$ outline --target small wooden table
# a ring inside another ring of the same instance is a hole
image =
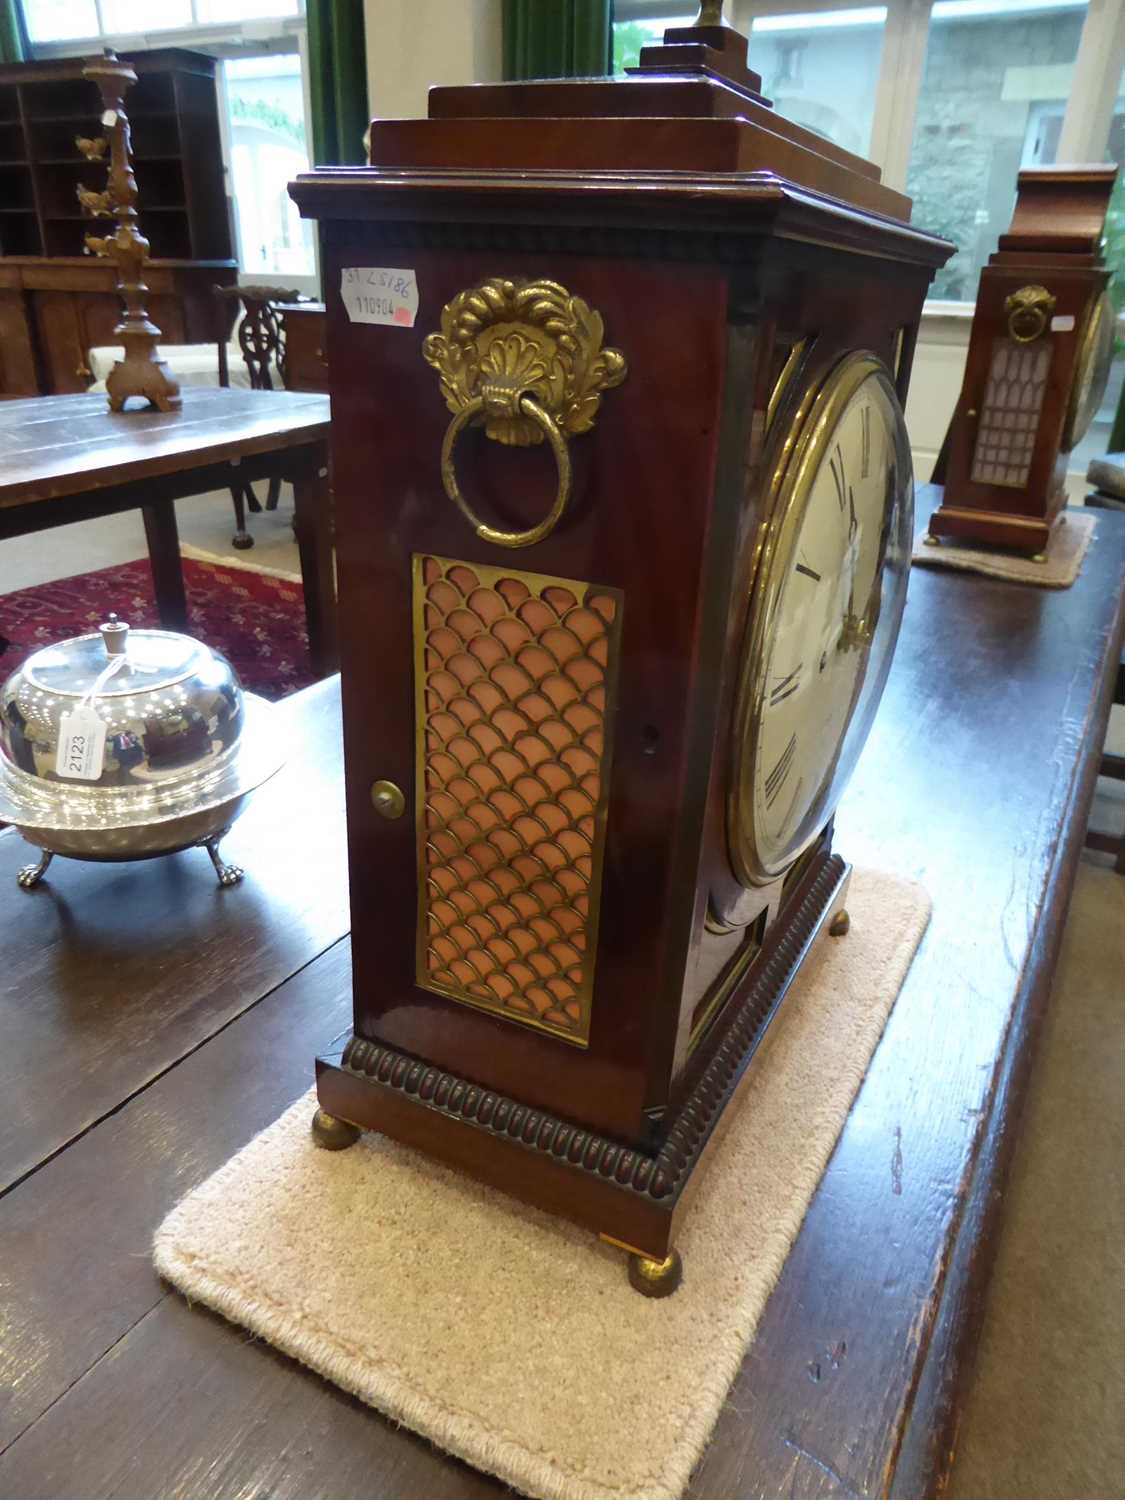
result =
[[[175,500],[228,488],[233,480],[284,479],[292,482],[312,669],[322,677],[338,667],[328,468],[329,399],[322,394],[185,387],[181,411],[165,414],[150,409],[111,413],[102,393],[39,397],[0,403],[0,540],[132,509],[142,510],[160,621],[170,629],[185,628],[186,603],[174,506]]]
[[[44,887],[26,895],[13,878],[28,851],[12,831],[0,835],[0,930],[8,935],[0,981],[0,1243],[0,1493],[27,1499],[231,1500],[252,1493],[283,1500],[499,1497],[503,1489],[163,1286],[149,1261],[151,1235],[165,1212],[312,1084],[312,1060],[348,1028],[351,1003],[338,685],[325,682],[279,705],[289,737],[290,767],[260,792],[223,847],[248,870],[243,887],[219,891],[200,850],[143,865],[88,866],[57,860]],[[916,569],[888,693],[838,821],[840,849],[858,862],[900,869],[930,890],[935,914],[689,1493],[693,1500],[918,1500],[948,1468],[995,1244],[1006,1173],[1080,853],[1125,621],[1125,517],[1105,514],[1075,587],[1057,592],[934,569]],[[918,514],[928,517],[936,498],[922,491]]]

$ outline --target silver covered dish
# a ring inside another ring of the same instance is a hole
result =
[[[25,889],[37,884],[54,854],[94,860],[134,860],[200,845],[208,850],[221,884],[235,884],[243,872],[219,859],[218,841],[241,812],[250,793],[280,768],[271,704],[243,691],[228,660],[199,641],[175,632],[130,628],[112,616],[98,631],[43,648],[31,656],[0,688],[0,822],[10,823],[45,856],[19,874]],[[71,729],[94,723],[96,742],[104,725],[104,744],[84,766],[87,779],[76,779],[59,756]]]

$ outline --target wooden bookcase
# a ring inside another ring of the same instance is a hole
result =
[[[84,390],[90,381],[87,353],[93,345],[111,343],[120,308],[112,265],[85,252],[85,234],[105,232],[110,221],[84,218],[75,193],[79,183],[101,191],[106,182],[106,166],[85,160],[74,139],[99,135],[100,97],[96,85],[81,75],[87,56],[0,67],[0,398]],[[139,194],[139,225],[151,245],[150,310],[167,343],[204,342],[216,336],[212,285],[234,283],[237,273],[224,177],[213,58],[180,48],[125,54],[139,76],[126,98]]]
[[[153,259],[212,260],[231,257],[232,241],[224,184],[213,59],[181,48],[127,55],[139,78],[126,97],[140,200],[139,226],[150,242]],[[84,253],[84,235],[98,227],[82,215],[75,195],[78,184],[101,190],[105,184],[105,167],[82,158],[74,138],[98,136],[100,103],[96,85],[81,76],[86,57],[0,67],[0,254],[22,256],[72,256]]]

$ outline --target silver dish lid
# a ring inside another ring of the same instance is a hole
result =
[[[189,636],[164,630],[132,629],[112,615],[98,631],[43,648],[26,660],[0,687],[0,820],[24,827],[95,829],[153,823],[199,811],[251,790],[280,768],[269,721],[273,706],[244,693],[232,666],[222,655]],[[58,763],[63,716],[92,710],[105,725],[104,751],[98,779],[76,780],[61,772]]]

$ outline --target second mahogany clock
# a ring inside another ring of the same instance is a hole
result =
[[[878,705],[903,611],[913,487],[902,410],[925,287],[952,247],[908,225],[909,202],[880,184],[876,168],[775,115],[746,64],[746,41],[724,27],[672,29],[631,78],[433,90],[428,120],[373,123],[370,168],[312,172],[293,187],[302,211],[320,219],[328,308],[354,955],[355,1031],[338,1055],[318,1060],[318,1140],[347,1146],[362,1128],[388,1132],[536,1205],[567,1216],[628,1251],[633,1284],[652,1295],[673,1291],[681,1270],[672,1239],[686,1190],[772,1016],[822,934],[846,931],[847,864],[832,848],[832,814]]]
[[[944,486],[941,504],[930,519],[928,540],[994,544],[1042,558],[1053,527],[1066,503],[1065,478],[1069,454],[1082,438],[1104,394],[1113,350],[1113,310],[1105,290],[1109,277],[1100,249],[1115,166],[1036,167],[1020,171],[1013,221],[981,274],[963,386],[933,478]]]

